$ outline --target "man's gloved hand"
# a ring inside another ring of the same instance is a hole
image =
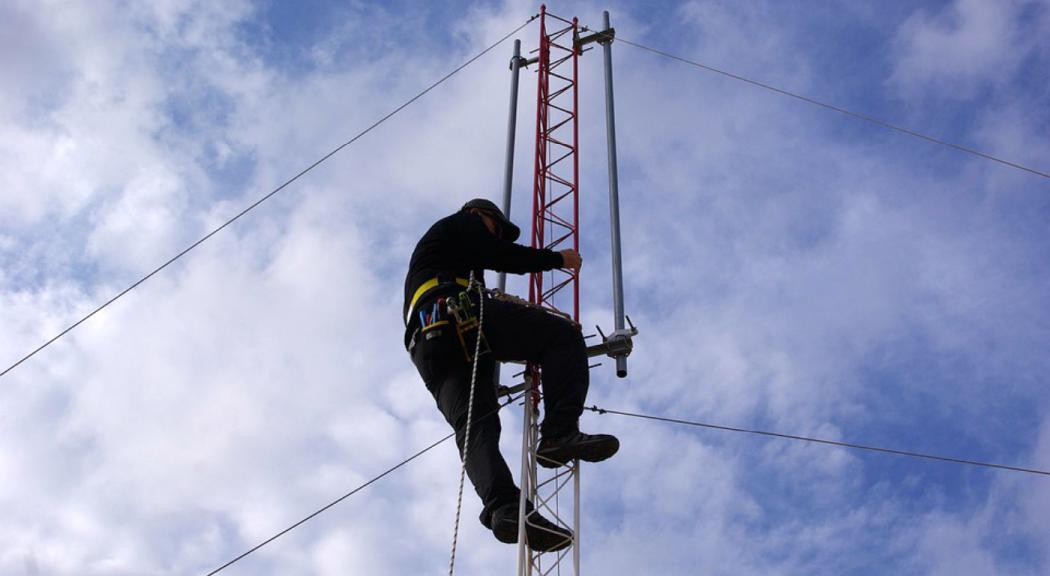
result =
[[[570,249],[560,250],[560,252],[563,262],[562,268],[571,269],[578,273],[582,265],[582,258],[576,250]]]

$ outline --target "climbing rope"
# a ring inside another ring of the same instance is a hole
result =
[[[484,317],[484,293],[480,283],[476,282],[472,271],[469,278],[468,289],[476,288],[479,296],[479,316],[468,401],[467,421],[463,448],[461,454],[461,467],[452,542],[448,575],[453,576],[458,537],[458,532],[461,514],[462,497],[465,480],[466,462],[469,446],[476,382],[478,362],[480,354],[480,346],[482,338],[482,329]]]

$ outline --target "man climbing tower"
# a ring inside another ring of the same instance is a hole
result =
[[[541,365],[544,416],[536,462],[550,469],[577,458],[594,463],[611,457],[619,449],[619,441],[611,435],[590,435],[579,432],[578,423],[586,397],[589,379],[586,348],[578,325],[541,309],[484,296],[482,317],[477,288],[467,288],[471,277],[483,286],[485,269],[522,274],[566,267],[578,271],[583,261],[576,250],[555,251],[525,247],[514,243],[521,231],[490,201],[476,198],[465,204],[459,211],[436,222],[421,238],[412,255],[405,283],[404,317],[406,325],[405,344],[413,361],[442,414],[454,430],[461,455],[466,435],[470,388],[476,360],[474,402],[465,469],[484,505],[480,518],[500,542],[515,543],[518,539],[519,491],[499,450],[500,424],[494,378],[497,361],[525,361]],[[529,546],[538,551],[560,550],[571,544],[572,532],[543,518],[530,504],[526,535]],[[475,360],[478,328],[471,329],[470,321],[481,318],[481,352]]]

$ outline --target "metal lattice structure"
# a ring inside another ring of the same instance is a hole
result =
[[[578,104],[577,78],[579,53],[577,49],[578,23],[552,15],[541,6],[537,90],[537,106],[531,247],[557,250],[571,248],[579,251],[579,195]],[[522,453],[522,496],[530,499],[538,511],[552,521],[573,531],[574,541],[571,546],[558,552],[538,553],[529,549],[525,542],[525,505],[519,520],[519,575],[559,574],[571,558],[573,574],[579,574],[579,503],[580,481],[578,460],[551,471],[537,468],[536,449],[539,439],[538,412],[541,374],[537,366],[528,366],[526,377],[530,393],[526,396]],[[571,270],[556,270],[546,273],[532,273],[529,280],[529,299],[532,303],[570,315],[575,321],[579,322],[579,275]]]
[[[576,18],[570,22],[542,11],[540,21],[540,42],[538,66],[538,94],[532,229],[532,247],[537,248],[559,249],[568,248],[579,249],[578,211],[579,207],[578,175],[579,171],[578,136],[578,93],[577,88],[578,54],[574,47],[577,30]],[[578,321],[579,295],[578,274],[564,270],[555,270],[547,273],[548,284],[544,282],[544,274],[534,273],[530,275],[529,297],[531,302],[570,314]],[[558,25],[554,31],[547,31],[547,19]],[[571,289],[571,303],[561,296]]]

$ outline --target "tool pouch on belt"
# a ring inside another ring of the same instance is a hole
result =
[[[453,297],[448,298],[445,303],[448,314],[456,328],[458,338],[468,363],[475,362],[474,353],[477,343],[476,339],[479,333],[481,338],[479,356],[490,351],[485,335],[480,329],[480,323],[478,317],[475,313],[475,304],[470,291],[464,291]]]
[[[441,336],[446,328],[450,326],[450,322],[445,316],[445,304],[446,298],[442,297],[435,300],[429,309],[418,310],[420,326],[417,338],[421,341],[430,340]]]

